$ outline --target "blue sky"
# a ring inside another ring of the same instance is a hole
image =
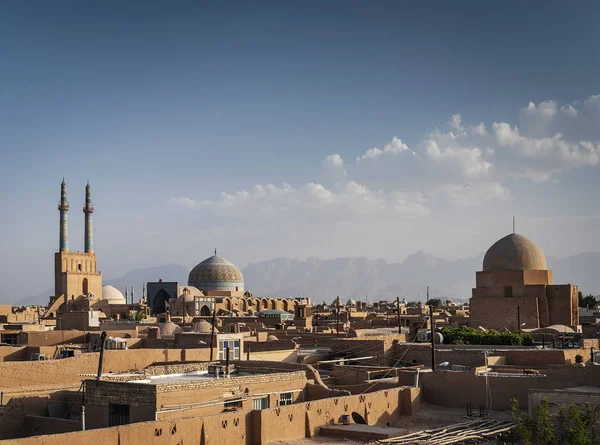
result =
[[[96,248],[104,275],[112,278],[134,268],[173,262],[191,266],[209,255],[216,244],[223,256],[241,265],[278,256],[327,258],[349,255],[399,260],[420,249],[448,258],[476,255],[510,230],[512,216],[517,215],[517,230],[535,241],[550,255],[562,256],[600,249],[597,203],[600,113],[598,5],[593,2],[389,2],[216,3],[131,1],[13,1],[0,4],[0,164],[2,255],[0,262],[0,299],[12,300],[51,287],[53,252],[57,249],[59,184],[64,174],[69,188],[71,249],[83,247],[83,199],[86,180],[93,186]]]

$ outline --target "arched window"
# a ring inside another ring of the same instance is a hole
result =
[[[84,278],[82,284],[83,290],[83,294],[86,295],[89,293],[88,286],[88,279],[86,278]]]

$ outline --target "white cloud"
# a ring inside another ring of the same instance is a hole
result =
[[[571,105],[563,105],[560,109],[561,112],[570,117],[577,117],[579,113],[578,110]]]
[[[480,206],[488,202],[508,201],[511,197],[511,191],[499,182],[483,182],[481,183],[457,184],[445,184],[438,187],[434,193],[443,195],[453,203],[461,207],[467,207]]]
[[[501,146],[515,149],[520,156],[535,159],[551,159],[561,167],[567,168],[572,166],[591,165],[597,164],[600,159],[600,145],[586,141],[569,142],[563,139],[562,134],[557,133],[550,137],[538,138],[529,138],[521,135],[518,128],[512,128],[508,123],[494,123],[493,127],[498,142]]]
[[[376,147],[367,150],[363,155],[356,158],[356,161],[359,162],[369,160],[375,160],[386,154],[396,154],[401,153],[406,151],[410,151],[409,147],[400,139],[396,137],[393,137],[392,141],[388,144],[384,146],[383,150]]]
[[[539,103],[537,106],[532,102],[529,102],[528,106],[524,110],[526,115],[533,116],[540,116],[544,118],[550,118],[554,117],[557,113],[558,109],[557,102],[550,100]]]
[[[174,204],[180,207],[188,209],[192,209],[197,208],[199,203],[195,200],[187,197],[171,197],[165,201],[169,203]]]
[[[323,166],[325,173],[332,176],[336,179],[342,178],[348,176],[345,166],[344,162],[341,156],[337,154],[328,155],[323,161]]]
[[[535,184],[554,181],[570,169],[597,165],[600,161],[600,96],[592,96],[582,103],[560,104],[554,101],[532,102],[516,112],[514,121],[487,123],[471,121],[457,112],[445,123],[445,131],[435,128],[421,140],[409,146],[397,136],[381,148],[374,147],[356,155],[339,152],[327,155],[315,169],[325,175],[305,178],[294,184],[256,184],[234,192],[228,191],[207,200],[196,200],[189,197],[169,198],[169,202],[192,211],[202,211],[209,221],[221,221],[224,227],[217,236],[227,239],[240,239],[244,237],[279,237],[274,243],[278,246],[293,241],[301,248],[309,245],[317,249],[348,238],[369,237],[387,242],[399,234],[399,226],[411,233],[439,218],[453,217],[457,222],[464,218],[500,217],[519,200],[519,187],[528,182]]]

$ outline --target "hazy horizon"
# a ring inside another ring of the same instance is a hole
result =
[[[105,2],[17,2],[1,4],[0,49],[0,146],[4,163],[0,163],[2,256],[0,262],[0,297],[15,299],[39,292],[53,283],[53,255],[58,249],[60,183],[64,175],[68,189],[70,250],[83,250],[83,207],[85,182],[90,181],[94,206],[94,245],[104,277],[118,277],[133,269],[169,263],[193,265],[211,255],[213,249],[240,267],[277,257],[306,258],[363,257],[397,262],[420,250],[447,259],[476,257],[512,230],[512,217],[516,216],[516,231],[538,244],[548,256],[560,258],[600,250],[599,174],[600,144],[599,29],[595,22],[600,5],[593,2],[508,2],[417,3],[307,2],[295,5],[268,2],[208,5],[191,2]]]

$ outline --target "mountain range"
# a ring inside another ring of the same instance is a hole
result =
[[[467,300],[475,283],[475,272],[481,269],[483,254],[466,259],[448,260],[420,251],[409,256],[402,262],[390,263],[382,259],[372,260],[362,257],[348,257],[325,260],[313,257],[303,260],[280,258],[250,264],[242,270],[246,288],[258,296],[269,296],[286,297],[307,296],[316,301],[332,301],[337,296],[372,301],[399,296],[412,300],[425,300],[428,285],[431,297],[448,298],[455,300]],[[576,283],[583,293],[600,294],[600,253],[594,252],[561,258],[547,257],[548,267],[554,272],[554,282],[559,284]],[[134,286],[138,298],[142,293],[142,283],[160,279],[186,283],[190,268],[175,263],[159,266],[132,270],[117,279],[104,279],[104,284],[110,284],[124,292],[125,287]],[[16,305],[47,304],[49,296],[54,292],[50,289],[40,294],[19,300]]]

